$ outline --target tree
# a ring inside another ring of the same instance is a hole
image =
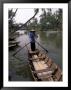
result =
[[[15,12],[13,12],[13,9],[12,9],[8,11],[8,17],[9,29],[10,34],[15,31],[18,26],[16,25],[18,24],[15,24],[14,18],[18,9],[17,8]]]
[[[28,26],[29,29],[33,29],[31,28],[36,29],[37,29],[37,27],[38,23],[36,22],[38,22],[37,19],[38,18],[33,18],[31,23],[30,21],[30,24]]]
[[[47,27],[46,18],[46,13],[45,9],[42,8],[41,11],[42,9],[42,14],[40,16],[40,22],[41,30],[43,30],[47,28],[46,25]]]
[[[56,12],[57,22],[57,26],[61,31],[62,29],[62,9],[58,9],[57,14]]]
[[[52,9],[42,9],[42,14],[40,16],[40,22],[41,30],[46,30],[50,29],[55,30],[62,30],[62,9],[58,9],[55,13],[52,13]]]
[[[33,16],[27,21],[20,27],[19,28],[19,29],[23,27],[23,26],[27,26],[28,23],[34,18],[35,18],[35,17],[39,11],[38,7],[37,9],[34,9],[34,13],[35,12]]]
[[[33,16],[23,24],[21,26],[17,24],[14,24],[14,18],[18,9],[17,8],[15,12],[13,12],[13,9],[9,10],[8,15],[9,13],[9,18],[8,16],[9,20],[9,29],[12,29],[9,31],[12,31],[11,35],[12,34],[18,29],[22,29],[20,28],[26,27],[27,29],[28,24],[31,20],[35,18],[35,17],[39,11],[39,9],[37,8],[33,10],[35,11],[33,12],[35,12]]]

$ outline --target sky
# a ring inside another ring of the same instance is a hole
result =
[[[27,9],[19,8],[16,13],[15,20],[16,23],[24,23],[34,15],[34,9],[33,8],[31,9]],[[37,15],[34,17],[38,19],[38,22],[40,20],[39,16],[40,16],[42,12],[39,8],[39,11]],[[52,9],[53,14],[57,9],[58,8],[53,8],[55,9]],[[13,9],[14,12],[16,9]]]

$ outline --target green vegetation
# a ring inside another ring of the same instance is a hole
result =
[[[23,24],[24,23],[18,23],[20,24],[15,23],[15,20],[14,19],[16,15],[16,13],[18,9],[17,8],[15,12],[13,12],[13,9],[9,10],[8,14],[9,18],[8,16],[9,20],[8,19],[9,22],[9,32],[12,33],[10,32],[15,32],[15,31],[20,29],[24,29],[28,30],[33,28],[34,29],[39,31],[40,30],[46,31],[51,30],[63,31],[62,30],[62,9],[58,9],[53,13],[51,8],[49,9],[42,9],[44,8],[40,9],[36,8],[38,9],[33,9],[34,11],[34,15],[27,21]],[[41,16],[40,14],[39,20],[35,17],[39,12],[40,10],[41,12]]]
[[[61,31],[62,29],[62,9],[59,9],[53,13],[52,14],[52,9],[46,9],[48,10],[44,9],[40,9],[42,10],[42,14],[41,12],[39,23],[37,19],[38,18],[33,18],[32,22],[30,21],[28,25],[29,30],[30,29],[34,28],[32,29],[39,30],[44,30],[42,31],[46,30],[44,31],[52,30],[56,30]]]
[[[9,33],[12,33],[16,31],[19,27],[19,25],[15,23],[15,20],[14,19],[16,15],[17,9],[16,10],[14,13],[12,9],[8,11],[8,17],[9,29]]]

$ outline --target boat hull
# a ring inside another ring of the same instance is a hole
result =
[[[49,56],[44,54],[44,52],[41,56],[40,54],[42,53],[38,50],[33,51],[29,50],[28,53],[29,66],[33,77],[35,81],[62,81],[62,72],[59,66],[55,63],[54,63],[52,59],[48,57]]]

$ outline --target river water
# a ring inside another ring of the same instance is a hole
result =
[[[19,43],[19,46],[14,49],[9,51],[9,74],[11,77],[11,81],[33,81],[32,75],[30,70],[29,68],[28,59],[27,52],[28,54],[27,50],[28,51],[27,49],[29,48],[25,47],[21,50],[14,56],[13,55],[14,53],[29,42],[28,31],[26,30],[22,31],[24,30],[19,30],[18,32],[19,34],[17,38],[16,36],[16,41],[20,42]],[[55,63],[59,65],[62,70],[62,32],[60,31],[37,31],[38,38],[36,39],[37,41],[38,42],[49,51],[48,52],[49,57],[51,57]],[[36,43],[36,47],[42,49],[37,45]],[[30,47],[30,45],[27,46]]]

